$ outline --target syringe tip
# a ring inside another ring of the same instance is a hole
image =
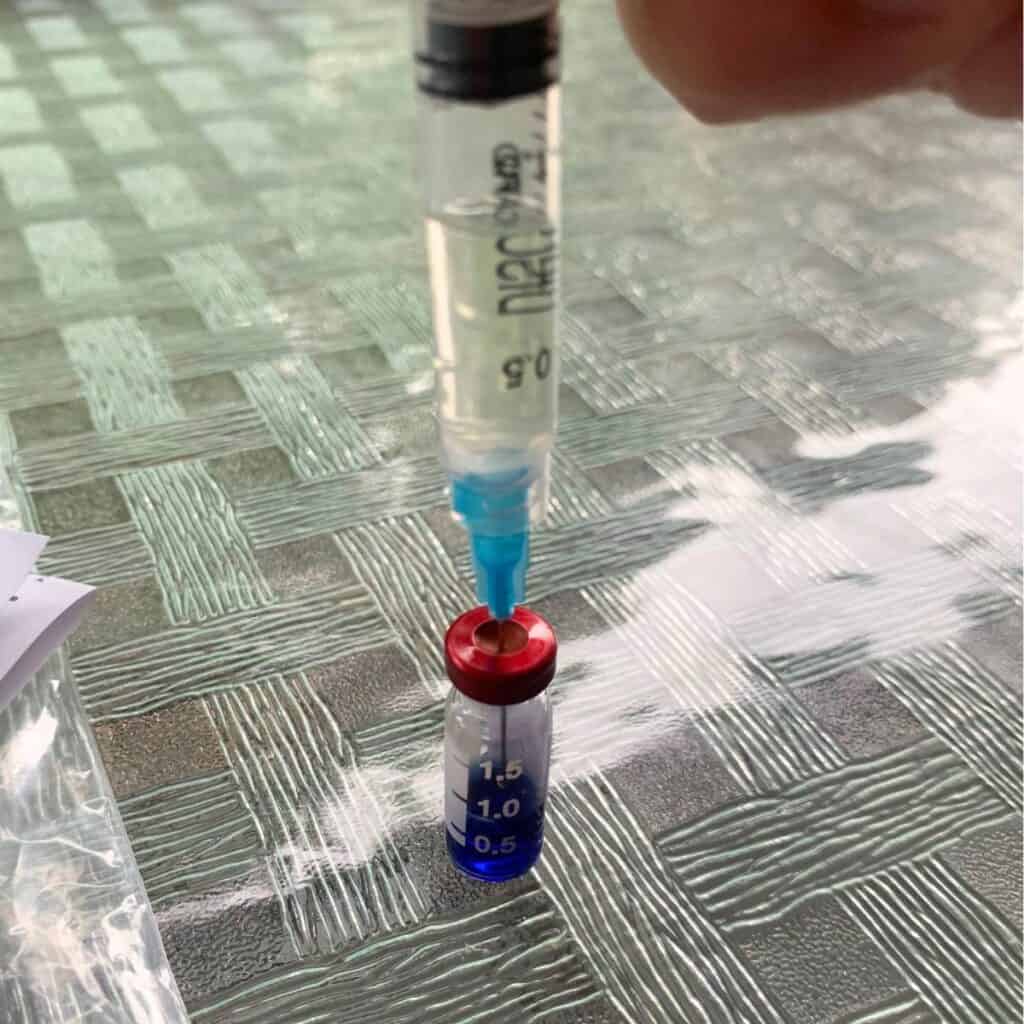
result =
[[[495,619],[504,620],[511,616],[516,605],[523,601],[529,544],[529,518],[530,484],[528,471],[523,467],[509,472],[468,476],[453,480],[452,496],[454,509],[462,518],[469,533],[478,599],[489,608]]]
[[[489,608],[494,618],[500,621],[510,617],[515,606],[523,601],[528,549],[528,534],[524,532],[495,537],[480,536],[471,530],[471,546],[477,585],[478,599]]]

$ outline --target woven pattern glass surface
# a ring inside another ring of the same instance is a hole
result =
[[[98,585],[98,604],[66,652],[0,719],[0,1022],[138,1021],[285,1024],[319,1021],[778,1024],[1009,1024],[1021,1003],[1020,251],[1020,127],[975,121],[934,96],[902,97],[827,116],[712,130],[684,116],[631,57],[609,4],[586,0],[566,8],[564,371],[549,523],[535,538],[528,600],[560,633],[553,764],[544,855],[530,876],[503,888],[470,882],[448,866],[441,823],[442,631],[474,601],[465,540],[448,515],[432,422],[429,312],[414,155],[415,122],[405,3],[21,0],[0,10],[0,460],[8,480],[0,518],[52,536],[40,569]]]

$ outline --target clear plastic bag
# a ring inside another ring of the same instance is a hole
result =
[[[94,1024],[176,1024],[188,1019],[163,951],[157,927],[89,727],[62,655],[55,655],[0,716],[0,1024],[52,1024],[86,1020]],[[19,527],[15,505],[6,481],[0,448],[0,526]]]

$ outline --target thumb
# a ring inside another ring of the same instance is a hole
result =
[[[773,0],[767,3],[736,0],[617,0],[621,16],[632,45],[657,78],[698,117],[712,122],[738,120],[839,105],[878,95],[937,83],[948,86],[955,97],[986,113],[1020,113],[1020,88],[1009,102],[1020,73],[1019,0]],[[990,61],[988,46],[998,46],[998,67]],[[1003,33],[1017,32],[1010,46]],[[1006,82],[1000,89],[993,85],[993,78]]]

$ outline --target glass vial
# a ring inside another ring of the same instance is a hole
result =
[[[455,867],[475,879],[498,882],[513,879],[529,870],[541,853],[552,735],[552,713],[547,687],[554,675],[556,644],[551,626],[526,608],[518,607],[510,619],[497,623],[483,606],[456,619],[446,636],[446,660],[453,687],[447,702],[445,720],[445,819],[448,849]]]

